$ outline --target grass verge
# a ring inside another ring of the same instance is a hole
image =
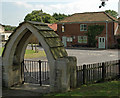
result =
[[[0,46],[0,56],[1,56],[4,48],[3,47],[1,48]]]
[[[38,53],[34,53],[36,52],[33,50],[27,49],[25,53],[25,59],[29,59],[42,57],[46,57],[46,55],[44,51],[43,50],[39,50]],[[0,48],[0,56],[1,56],[4,48]]]
[[[44,51],[43,50],[39,50],[38,53],[34,53],[36,52],[33,50],[26,50],[25,55],[25,57],[23,58],[28,59],[37,58],[42,57],[46,57],[46,55]]]
[[[53,93],[45,95],[46,96],[110,96],[108,97],[113,96],[119,96],[120,98],[120,81],[112,81],[110,82],[100,83],[88,85],[83,85],[80,87],[76,89],[72,89],[71,91],[63,93]]]

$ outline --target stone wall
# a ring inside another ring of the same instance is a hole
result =
[[[2,97],[2,57],[0,55],[0,97]]]

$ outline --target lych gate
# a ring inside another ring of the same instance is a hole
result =
[[[45,24],[37,22],[32,22],[28,21],[30,22],[24,22],[19,25],[10,37],[6,45],[2,55],[3,76],[2,75],[3,81],[3,86],[10,87],[16,84],[21,83],[22,83],[23,79],[22,75],[21,74],[21,64],[24,58],[25,51],[30,39],[34,35],[38,40],[41,44],[44,49],[47,56],[48,61],[50,68],[50,89],[52,92],[65,91],[69,90],[71,86],[72,87],[75,87],[76,85],[76,58],[74,57],[69,57],[67,54],[66,50],[65,50],[61,41],[59,38],[59,36]]]

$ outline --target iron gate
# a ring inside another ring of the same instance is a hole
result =
[[[41,87],[43,85],[41,84],[48,85],[49,85],[49,74],[50,70],[49,69],[48,62],[46,61],[42,61],[38,60],[40,61],[25,60],[24,60],[21,65],[22,67],[21,66],[22,72],[21,70],[22,74],[23,78],[24,76],[24,82],[28,83],[39,84],[40,84]]]

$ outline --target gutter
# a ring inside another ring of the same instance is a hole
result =
[[[108,33],[107,35],[108,31],[108,21],[106,19],[106,50],[108,47]]]
[[[106,23],[106,21],[85,21],[81,22],[60,22],[56,24],[64,24],[62,23],[66,24],[79,23]],[[119,23],[117,22],[119,21],[108,21],[108,23],[113,22]]]

